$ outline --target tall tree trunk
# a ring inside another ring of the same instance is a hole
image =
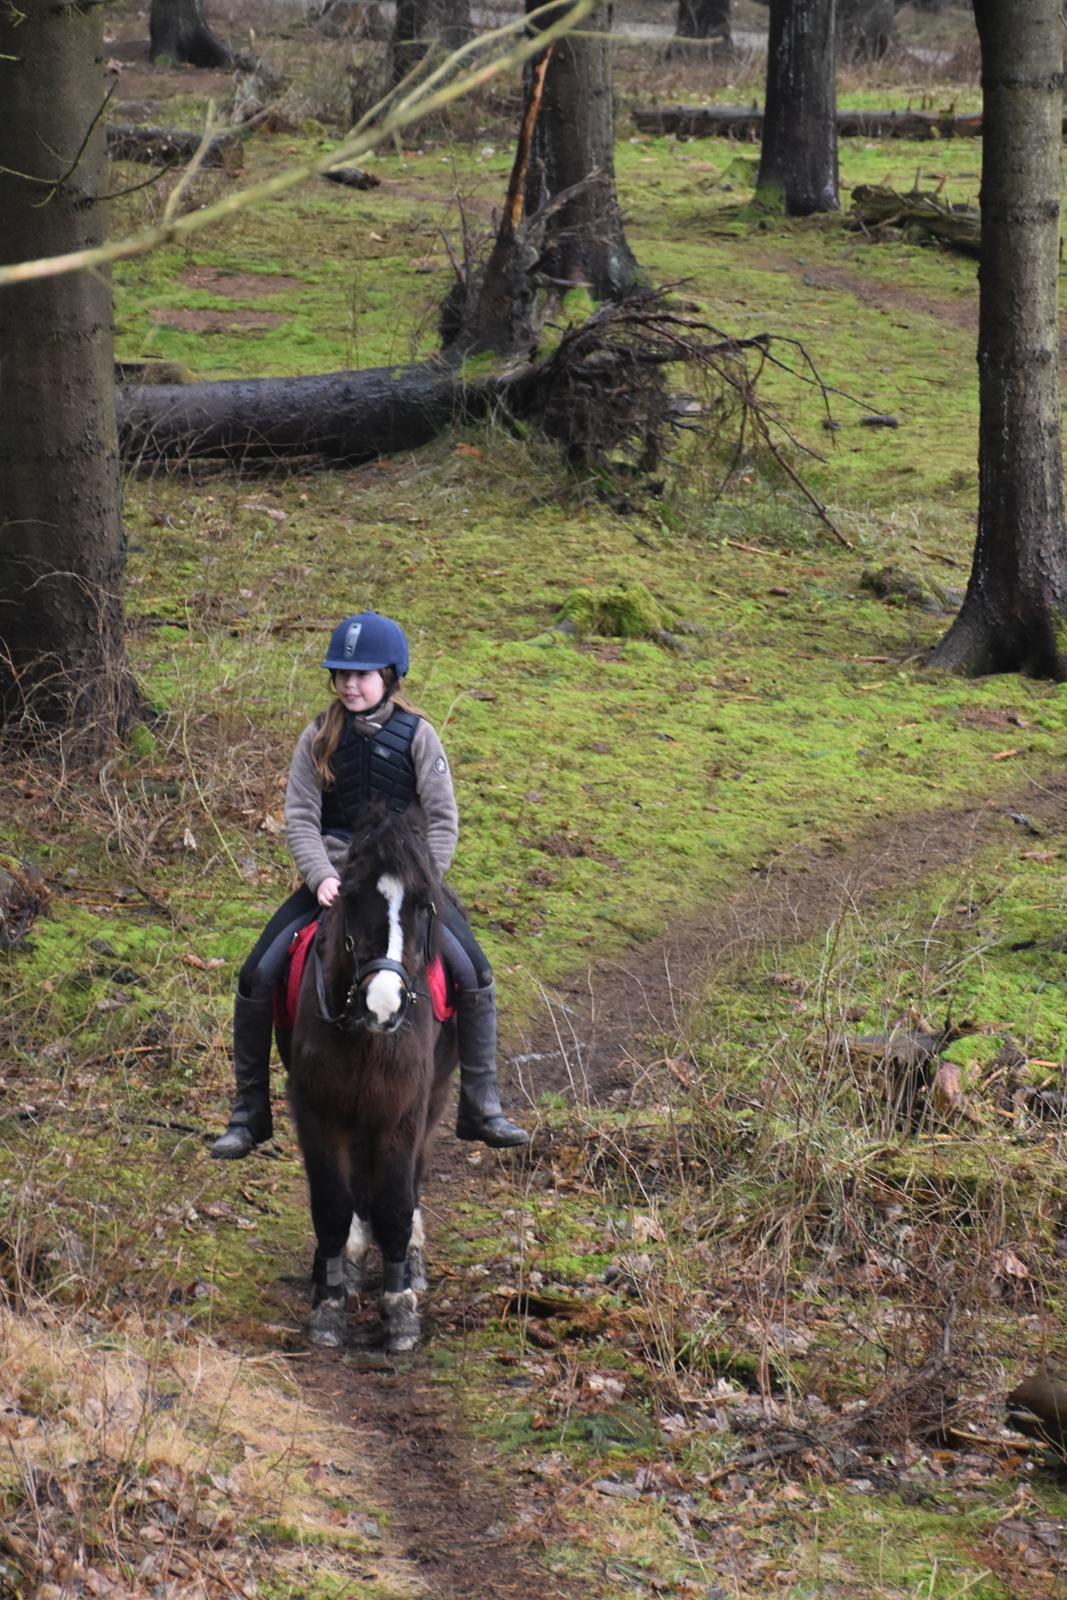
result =
[[[579,23],[580,36],[567,35],[558,40],[547,72],[541,111],[534,134],[526,201],[526,213],[532,217],[542,205],[576,185],[582,186],[551,220],[539,268],[559,284],[586,284],[598,300],[619,300],[632,290],[638,277],[636,263],[627,242],[614,182],[614,115],[609,46],[603,35],[611,32],[613,6],[600,4]],[[561,0],[558,11],[539,20],[543,28],[569,9],[568,0]],[[536,10],[540,0],[526,0],[527,13]]]
[[[731,38],[731,0],[678,0],[678,7],[675,32],[680,39],[698,39],[719,38],[728,46]]]
[[[895,38],[895,0],[837,0],[837,41],[840,52],[847,58],[862,60],[877,60],[884,56]]]
[[[834,0],[771,0],[764,126],[756,193],[762,202],[796,217],[839,209],[834,60]]]
[[[397,0],[394,25],[390,46],[390,66],[391,82],[395,85],[414,69],[436,42],[447,51],[452,51],[473,37],[474,29],[470,12],[470,0]]]
[[[9,733],[39,725],[68,732],[71,747],[90,754],[127,723],[135,697],[124,654],[121,591],[125,560],[115,425],[111,288],[106,273],[94,270],[0,289],[0,718]],[[19,7],[0,6],[0,261],[5,264],[96,246],[106,235],[106,208],[95,199],[107,186],[104,124],[103,13],[99,5],[58,7],[49,0],[20,0]]]
[[[234,63],[229,49],[211,32],[206,21],[203,0],[150,0],[150,58],[153,63],[164,61],[189,64],[201,68],[230,68]]]
[[[1057,299],[1061,173],[1063,30],[1060,0],[1015,0],[1009,9],[999,0],[973,0],[982,54],[983,114],[982,230],[978,354],[980,408],[978,533],[969,585],[962,609],[931,664],[973,674],[1018,670],[1040,676],[1067,677],[1067,542],[1064,519]]]
[[[483,269],[479,271],[470,262],[443,305],[440,325],[444,349],[459,349],[467,352],[492,351],[511,355],[534,344],[534,318],[538,288],[533,272],[541,252],[543,226],[523,224],[523,203],[532,144],[552,51],[552,47],[538,57],[526,79],[523,111],[511,173],[495,242]]]

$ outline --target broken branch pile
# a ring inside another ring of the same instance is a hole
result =
[[[202,142],[202,134],[190,130],[122,124],[107,127],[107,152],[110,160],[145,163],[165,167],[184,165],[193,160]],[[203,167],[221,167],[231,172],[239,169],[243,162],[243,135],[235,130],[222,130],[211,138],[200,161]]]
[[[981,246],[981,217],[978,207],[943,202],[936,194],[916,191],[902,194],[880,185],[860,185],[852,191],[852,216],[857,225],[866,228],[915,228],[962,252],[977,256]]]

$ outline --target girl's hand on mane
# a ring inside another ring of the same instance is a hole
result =
[[[324,879],[319,885],[316,892],[318,902],[323,908],[327,908],[334,903],[340,891],[341,886],[340,881],[336,876],[331,876]]]

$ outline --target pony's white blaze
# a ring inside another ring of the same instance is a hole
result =
[[[402,998],[402,986],[400,976],[392,972],[380,972],[373,975],[366,989],[366,1004],[380,1026],[385,1026],[400,1010]],[[390,874],[383,874],[375,885],[387,901],[389,932],[386,958],[400,963],[403,955],[403,933],[400,916],[403,899],[403,884]]]

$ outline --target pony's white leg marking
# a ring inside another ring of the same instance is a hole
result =
[[[373,1241],[369,1231],[358,1215],[354,1214],[352,1220],[349,1236],[344,1249],[344,1256],[346,1261],[345,1284],[351,1294],[362,1293],[365,1262]]]
[[[382,1027],[386,1024],[401,1010],[402,988],[400,976],[392,972],[374,973],[366,989],[366,1002],[369,1010]],[[403,900],[403,884],[390,874],[382,874],[376,886],[386,899],[388,911],[389,933],[386,958],[400,963],[403,955],[403,932],[400,919],[400,911]]]
[[[372,1239],[362,1220],[358,1215],[354,1214],[352,1219],[349,1236],[345,1248],[345,1255],[353,1265],[360,1265],[371,1247]]]
[[[425,1265],[425,1231],[420,1207],[413,1212],[411,1237],[407,1257],[412,1289],[417,1293],[424,1292],[428,1287]]]

